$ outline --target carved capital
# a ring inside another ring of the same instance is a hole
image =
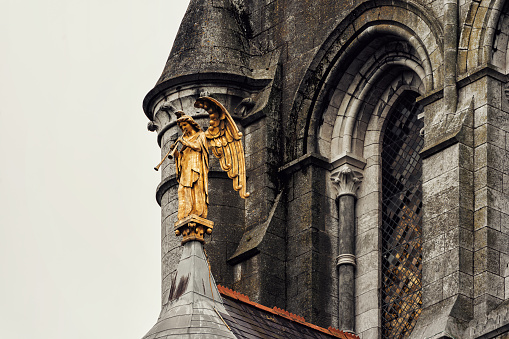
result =
[[[214,223],[207,219],[202,218],[196,215],[192,214],[185,218],[178,221],[174,224],[175,234],[177,236],[183,235],[182,245],[190,241],[199,241],[204,243],[204,233],[211,235]]]
[[[355,197],[357,190],[360,186],[363,177],[361,173],[353,170],[347,166],[343,166],[339,171],[332,174],[331,179],[338,192],[337,197],[338,198],[344,195],[351,195]]]

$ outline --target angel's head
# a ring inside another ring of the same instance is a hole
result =
[[[177,123],[182,130],[185,135],[193,134],[193,130],[195,132],[201,131],[201,127],[195,122],[193,118],[189,116],[184,114],[185,115],[181,115],[177,120]]]

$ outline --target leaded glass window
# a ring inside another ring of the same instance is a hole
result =
[[[422,271],[421,223],[422,211],[422,162],[419,154],[424,142],[420,132],[424,124],[417,118],[423,107],[415,101],[417,94],[410,92],[404,92],[396,102],[392,111],[387,118],[383,139],[382,158],[382,316],[382,328],[383,338],[407,338],[413,329],[421,311],[422,301],[421,287]]]

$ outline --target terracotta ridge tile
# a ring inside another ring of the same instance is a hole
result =
[[[277,308],[279,307],[274,306],[273,309],[275,312],[284,316],[290,318],[299,322],[305,323],[305,319],[304,317],[293,314],[283,309]]]
[[[250,302],[250,301],[249,297],[245,295],[230,289],[221,285],[217,285],[218,289],[221,294],[224,294],[236,299],[246,302]]]
[[[353,333],[349,332],[345,332],[341,330],[335,328],[329,325],[328,330],[332,333],[342,334],[341,338],[350,339],[358,339],[361,338],[357,335]]]
[[[219,292],[224,296],[228,297],[232,299],[236,299],[245,303],[253,306],[257,308],[273,314],[278,315],[285,318],[324,333],[343,339],[359,339],[359,336],[354,334],[342,331],[332,327],[326,329],[310,323],[306,322],[304,317],[297,315],[291,313],[283,309],[281,309],[275,306],[272,309],[258,303],[251,301],[248,296],[245,295],[228,288],[221,285],[217,285]]]

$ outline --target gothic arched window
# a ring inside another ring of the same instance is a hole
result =
[[[382,298],[382,328],[383,338],[407,338],[411,332],[421,311],[422,302],[421,293],[422,267],[421,223],[422,213],[422,161],[419,154],[425,142],[420,134],[423,124],[418,118],[423,109],[415,100],[418,94],[407,91],[399,97],[388,116],[385,124],[382,147]]]

